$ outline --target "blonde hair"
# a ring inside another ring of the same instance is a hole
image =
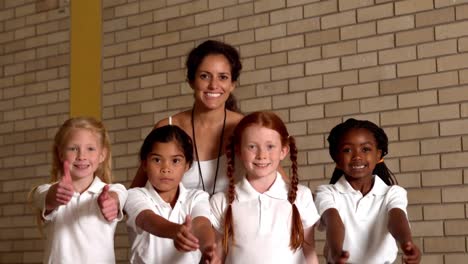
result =
[[[102,149],[106,151],[106,155],[103,161],[99,166],[95,173],[102,181],[108,184],[112,182],[111,175],[111,159],[110,140],[106,129],[101,122],[91,117],[74,117],[65,121],[59,129],[55,136],[52,150],[53,158],[50,176],[50,182],[55,182],[59,180],[59,175],[63,175],[63,166],[60,157],[63,151],[63,149],[69,138],[70,133],[74,130],[81,129],[85,129],[95,134],[98,138]]]

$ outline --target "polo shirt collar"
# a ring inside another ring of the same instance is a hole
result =
[[[378,176],[377,175],[373,175],[374,181],[373,187],[367,195],[385,195],[390,187],[384,183],[382,179]],[[343,175],[334,185],[337,190],[341,193],[351,193],[356,192],[349,183]]]
[[[288,191],[288,186],[283,179],[280,173],[278,171],[274,182],[270,189],[263,193],[265,195],[275,199],[287,199]],[[250,183],[247,179],[247,177],[243,177],[243,178],[239,183],[236,190],[237,194],[237,201],[241,202],[250,200],[255,199],[262,194],[254,189]]]
[[[93,181],[89,187],[86,191],[87,192],[94,193],[94,194],[102,192],[103,187],[106,185],[98,176],[94,176],[94,177]]]
[[[159,204],[168,204],[157,192],[149,181],[148,180],[145,186],[145,187],[149,192],[151,198]],[[179,186],[179,194],[177,198],[177,202],[175,203],[184,203],[187,197],[187,189],[183,186],[182,182],[180,182],[178,188]]]

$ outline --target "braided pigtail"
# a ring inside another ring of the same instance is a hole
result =
[[[292,206],[292,220],[290,240],[290,248],[294,251],[301,247],[304,240],[304,236],[303,227],[300,214],[296,205],[295,204],[297,193],[299,180],[298,176],[297,155],[298,151],[296,146],[295,139],[291,136],[289,136],[290,158],[292,163],[291,167],[292,173],[288,195],[288,200]]]
[[[226,148],[227,164],[227,175],[229,182],[226,195],[227,196],[228,206],[226,210],[224,221],[224,227],[223,248],[225,253],[227,254],[229,250],[229,240],[234,241],[233,215],[232,210],[232,204],[234,200],[235,196],[235,183],[234,179],[235,165],[235,141],[234,137],[231,137],[230,141]]]

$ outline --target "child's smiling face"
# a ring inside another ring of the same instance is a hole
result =
[[[369,130],[361,128],[355,128],[357,129],[352,129],[345,133],[341,139],[339,144],[336,162],[336,166],[343,171],[348,181],[359,180],[371,180],[372,178],[374,168],[381,158],[382,154],[381,150],[377,148],[377,143],[375,137]]]

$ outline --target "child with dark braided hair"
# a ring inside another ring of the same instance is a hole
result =
[[[394,263],[398,252],[397,242],[402,250],[404,263],[412,264],[420,262],[421,254],[419,248],[413,243],[406,208],[408,203],[406,192],[402,187],[396,185],[396,179],[385,164],[383,158],[388,152],[388,139],[383,129],[369,121],[350,119],[334,127],[328,136],[329,152],[336,165],[329,185],[318,186],[315,200],[321,219],[319,227],[326,230],[326,248],[325,253],[328,263],[358,263],[362,264],[371,263]]]
[[[217,249],[224,249],[224,263],[318,263],[315,247],[314,236],[314,226],[319,218],[310,189],[299,184],[297,169],[297,150],[294,138],[290,136],[282,120],[272,112],[255,112],[244,117],[235,128],[226,151],[228,160],[227,173],[229,184],[226,193],[216,193],[210,200],[213,217],[212,222],[218,233],[218,244]],[[280,162],[290,153],[292,172],[289,182],[285,182],[278,170]],[[235,155],[241,161],[246,173],[245,177],[236,183],[234,179]]]

